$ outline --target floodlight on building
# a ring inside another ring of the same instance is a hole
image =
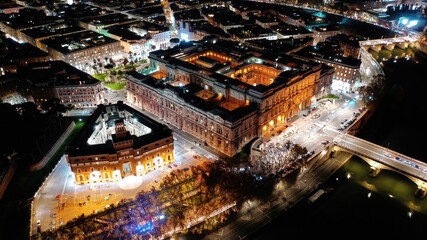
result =
[[[184,33],[179,34],[181,35],[181,40],[184,41],[189,41],[189,35],[185,33]]]

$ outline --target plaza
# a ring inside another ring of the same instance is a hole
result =
[[[125,199],[130,199],[135,197],[141,190],[148,191],[154,186],[158,185],[157,180],[163,178],[171,169],[183,169],[200,164],[204,161],[209,161],[209,158],[204,156],[204,151],[198,147],[192,147],[188,141],[175,134],[174,150],[175,160],[175,164],[166,165],[140,176],[136,176],[132,175],[115,182],[102,182],[80,185],[75,183],[72,173],[64,155],[60,160],[52,172],[42,185],[35,195],[32,206],[30,235],[37,234],[37,221],[40,220],[40,230],[44,231],[55,228],[83,214],[86,216],[103,210]],[[200,157],[195,158],[196,155]]]

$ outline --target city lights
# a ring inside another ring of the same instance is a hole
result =
[[[3,2],[0,39],[0,113],[4,140],[0,149],[0,197],[4,204],[0,204],[1,218],[0,239],[220,239],[224,240],[246,238],[259,231],[265,231],[264,225],[279,221],[277,232],[261,239],[292,239],[294,233],[305,239],[312,233],[330,235],[329,231],[316,231],[356,220],[365,219],[368,227],[373,218],[378,229],[390,219],[403,227],[379,232],[383,234],[411,227],[405,234],[426,235],[419,217],[427,214],[427,207],[417,201],[427,195],[427,163],[423,163],[423,147],[412,134],[418,134],[415,113],[422,112],[421,101],[413,101],[420,91],[418,75],[424,76],[426,44],[422,32],[426,24],[425,7],[419,4],[402,4],[389,0],[363,3],[323,1],[207,1],[182,0],[175,2],[101,0],[81,1],[67,0],[60,4],[50,4],[22,0]],[[313,231],[297,231],[302,227],[314,219],[318,225]],[[350,196],[348,211],[340,207],[346,195]],[[388,201],[394,202],[384,215],[380,207],[387,207]],[[402,213],[391,219],[391,210]],[[298,209],[289,215],[283,214],[291,208]],[[351,194],[345,194],[353,185],[356,189]],[[317,202],[309,206],[300,201]],[[361,227],[358,233],[370,228]]]

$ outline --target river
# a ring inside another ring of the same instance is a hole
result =
[[[331,190],[312,204],[307,202],[308,196],[281,216],[247,238],[251,240],[272,239],[304,239],[324,237],[331,239],[341,239],[345,238],[356,239],[360,238],[367,239],[384,239],[388,238],[395,239],[402,237],[406,239],[417,237],[425,240],[427,236],[427,199],[419,199],[414,196],[416,186],[413,182],[401,175],[390,171],[383,171],[376,178],[368,177],[369,165],[357,157],[353,157],[326,182],[320,188]]]

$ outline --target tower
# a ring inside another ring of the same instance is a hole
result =
[[[119,139],[125,137],[126,137],[127,133],[126,135],[126,128],[124,123],[123,120],[117,120],[115,123],[115,127],[116,137]]]

